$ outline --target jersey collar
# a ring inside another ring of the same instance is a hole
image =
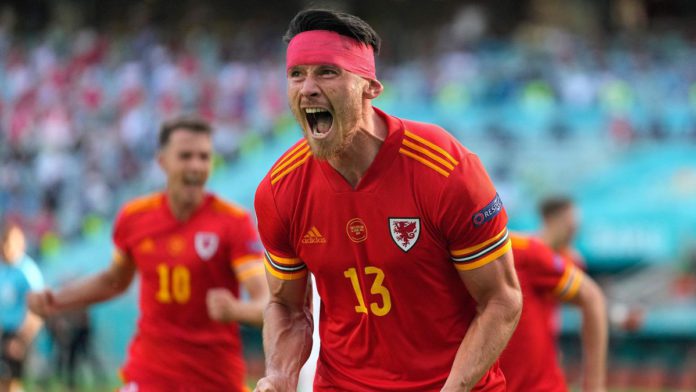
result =
[[[404,127],[403,123],[400,119],[387,114],[374,106],[374,110],[387,125],[388,134],[378,152],[374,160],[356,187],[352,188],[350,184],[326,161],[322,160],[314,160],[320,167],[325,177],[335,192],[371,192],[377,189],[387,169],[391,166],[398,151],[404,131]]]

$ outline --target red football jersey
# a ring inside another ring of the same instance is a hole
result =
[[[437,126],[398,119],[376,111],[387,122],[389,133],[374,161],[355,189],[325,161],[314,159],[306,141],[301,141],[280,158],[258,187],[255,204],[261,238],[267,250],[266,271],[281,280],[304,279],[308,270],[314,274],[321,299],[320,328],[321,346],[314,385],[315,391],[439,391],[449,374],[458,348],[476,312],[475,302],[467,291],[457,271],[478,268],[498,258],[510,249],[506,226],[507,216],[496,192],[478,158]],[[478,384],[476,391],[505,391],[504,379],[496,363]]]
[[[167,205],[167,195],[160,193],[133,200],[120,211],[115,224],[113,240],[120,253],[134,261],[140,276],[140,316],[136,334],[131,344],[123,373],[125,380],[157,385],[175,391],[187,386],[199,391],[244,391],[244,370],[238,326],[234,323],[224,324],[211,320],[207,314],[206,295],[209,289],[219,287],[227,288],[239,297],[239,278],[232,268],[262,258],[261,246],[248,213],[240,208],[226,202],[211,194],[206,195],[204,202],[188,220],[183,222],[175,219]]]
[[[518,326],[506,348],[501,355],[500,362],[508,384],[508,391],[513,392],[533,391],[546,392],[564,392],[568,391],[564,377],[558,361],[558,352],[556,344],[556,336],[551,321],[559,301],[568,301],[576,296],[581,284],[583,274],[573,263],[556,254],[538,239],[513,234],[511,238],[516,270],[519,278],[524,300],[522,313]]]

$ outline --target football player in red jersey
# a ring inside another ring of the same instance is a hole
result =
[[[246,211],[205,191],[204,186],[211,170],[212,154],[211,127],[197,118],[182,117],[163,124],[159,137],[160,150],[158,160],[167,177],[166,189],[162,192],[143,197],[127,203],[118,214],[113,233],[115,252],[111,265],[104,271],[56,292],[46,291],[29,294],[29,307],[40,315],[49,315],[64,310],[108,300],[124,292],[138,271],[141,278],[139,301],[140,319],[122,373],[126,385],[123,390],[145,392],[184,391],[244,391],[244,366],[237,322],[262,325],[262,314],[269,297],[267,284],[263,273],[262,250],[250,216]],[[240,284],[249,292],[250,301],[239,300]]]
[[[568,302],[580,308],[582,316],[583,378],[583,391],[601,392],[605,391],[607,341],[608,337],[608,324],[604,296],[597,284],[572,262],[559,255],[538,239],[515,234],[511,235],[515,266],[522,289],[524,304],[522,314],[517,328],[500,358],[500,363],[506,378],[509,392],[564,392],[569,391],[557,358],[556,335],[550,321],[559,302]]]
[[[307,271],[313,272],[321,299],[319,327],[321,344],[313,390],[317,391],[505,391],[505,381],[496,360],[516,326],[521,310],[521,295],[510,251],[505,209],[479,159],[440,127],[392,117],[371,105],[384,89],[375,74],[374,58],[381,40],[369,25],[353,15],[323,10],[306,10],[295,15],[286,34],[288,95],[290,106],[305,136],[276,162],[257,190],[255,204],[261,238],[266,249],[266,269],[272,296],[265,314],[264,335],[267,375],[258,382],[257,391],[295,391],[298,374],[312,347],[312,320],[307,301]]]
[[[539,234],[540,239],[554,251],[574,263],[579,267],[586,271],[585,260],[577,250],[573,247],[573,241],[577,232],[579,224],[579,218],[577,209],[571,198],[563,196],[557,196],[544,199],[539,205],[539,213],[542,219],[542,228]]]

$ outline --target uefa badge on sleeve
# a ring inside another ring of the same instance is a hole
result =
[[[217,234],[208,232],[198,232],[195,236],[194,241],[195,249],[199,257],[205,261],[209,260],[215,253],[217,251],[219,243],[219,238]]]
[[[389,223],[391,236],[396,245],[405,252],[407,252],[415,245],[419,238],[420,230],[420,218],[389,218]]]

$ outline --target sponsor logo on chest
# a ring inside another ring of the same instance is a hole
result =
[[[219,238],[216,233],[208,232],[199,232],[195,234],[194,241],[194,247],[197,254],[202,260],[206,261],[210,259],[216,252],[218,248],[219,244]]]
[[[354,218],[349,220],[346,226],[346,231],[347,235],[352,242],[359,243],[365,241],[367,238],[367,229],[365,223],[359,218]]]
[[[420,235],[420,218],[389,218],[389,227],[391,236],[394,242],[402,251],[407,252],[417,243]]]

